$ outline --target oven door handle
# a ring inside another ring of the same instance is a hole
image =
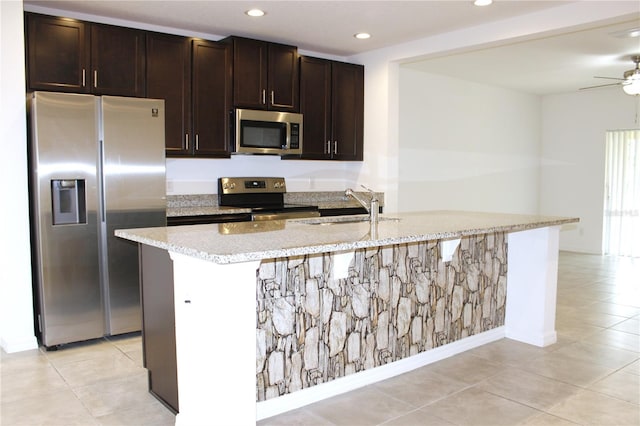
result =
[[[295,219],[300,218],[304,218],[319,217],[320,215],[319,211],[302,211],[298,212],[294,212],[258,213],[252,213],[252,221],[278,220]]]

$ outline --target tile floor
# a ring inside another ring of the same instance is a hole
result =
[[[386,381],[258,422],[259,426],[278,425],[598,425],[606,426],[640,425],[640,259],[602,257],[562,252],[560,258],[557,321],[558,343],[546,348],[540,348],[504,339]],[[36,350],[12,354],[2,352],[0,360],[0,422],[2,426],[26,425],[172,425],[175,417],[147,392],[146,371],[142,368],[140,336],[125,336],[72,345],[55,352]],[[233,418],[221,423],[204,418],[202,424],[234,425]]]

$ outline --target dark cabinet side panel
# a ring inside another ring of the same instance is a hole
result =
[[[194,40],[192,57],[193,87],[192,93],[193,101],[193,131],[195,139],[195,155],[211,157],[229,157],[229,125],[231,104],[232,64],[230,45],[213,42]]]
[[[78,21],[40,15],[26,14],[27,42],[27,85],[29,90],[44,90],[83,93],[88,92],[88,82],[90,45],[88,25]]]
[[[147,38],[147,65],[146,92],[148,98],[165,99],[165,143],[167,156],[182,156],[191,154],[192,138],[190,133],[191,119],[191,39],[184,37],[152,33],[148,33]]]
[[[121,27],[93,24],[91,28],[91,58],[92,68],[91,72],[92,90],[94,94],[145,97],[144,81],[145,73],[145,32]]]
[[[302,57],[300,61],[300,110],[304,117],[303,128],[303,151],[302,158],[313,159],[322,159],[329,158],[330,154],[328,146],[331,136],[330,120],[331,110],[331,62],[325,59]]]
[[[174,303],[173,264],[167,251],[140,243],[141,287],[141,297],[143,324],[143,347],[144,365],[149,375],[149,388],[152,393],[176,412],[178,411],[178,398]]]

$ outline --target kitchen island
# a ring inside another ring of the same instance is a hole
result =
[[[364,217],[300,219],[287,221],[246,222],[115,231],[117,236],[169,253],[173,266],[176,353],[179,409],[175,424],[200,424],[204,419],[246,424],[396,375],[504,337],[544,347],[555,342],[555,307],[559,226],[579,221],[575,218],[445,211],[382,216],[379,223],[372,226]]]

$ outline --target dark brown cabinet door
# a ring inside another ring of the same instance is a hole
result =
[[[190,143],[191,135],[191,38],[154,33],[148,33],[146,55],[147,61],[146,92],[148,98],[165,99],[165,140],[167,156],[181,156],[188,155],[192,152]]]
[[[364,83],[364,66],[335,62],[332,65],[332,126],[333,158],[340,160],[352,160],[361,161],[363,157]]]
[[[94,94],[145,97],[144,79],[145,75],[145,32],[126,28],[95,24],[91,24],[91,71],[92,91]]]
[[[268,46],[268,73],[267,98],[268,108],[281,111],[288,111],[295,112],[299,110],[299,59],[296,47],[270,43]]]
[[[296,112],[299,110],[299,64],[297,50],[295,46],[282,45],[256,40],[237,37],[231,37],[225,41],[233,46],[233,103],[235,107],[254,109],[265,109]]]
[[[301,57],[300,62],[300,110],[303,115],[303,151],[302,158],[311,159],[326,159],[331,157],[329,147],[331,136],[331,61],[323,59],[307,57]]]
[[[196,156],[217,157],[229,157],[229,126],[232,90],[232,64],[231,49],[229,45],[213,42],[193,40],[192,65],[193,130],[194,138],[194,152]]]
[[[262,109],[267,109],[267,95],[266,90],[268,81],[267,78],[267,58],[268,52],[266,43],[259,41],[249,39],[233,38],[233,68],[234,72],[233,95],[234,105],[241,108]]]
[[[26,14],[27,40],[27,85],[29,90],[45,90],[84,93],[89,92],[88,83],[90,46],[88,25],[78,21],[40,15]]]
[[[301,111],[304,117],[303,132],[303,153],[301,158],[312,159],[325,159],[359,161],[363,159],[364,71],[364,66],[332,61],[318,58],[302,57],[300,63],[300,95]]]

